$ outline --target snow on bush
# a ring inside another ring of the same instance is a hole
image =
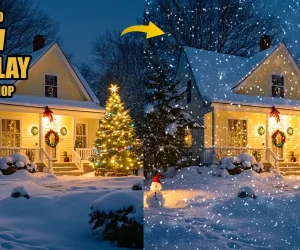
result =
[[[177,171],[175,167],[168,167],[168,168],[164,173],[163,171],[163,176],[166,178],[172,178],[177,175]],[[162,169],[161,170],[162,172]]]
[[[11,196],[11,197],[15,198],[24,197],[24,198],[29,199],[30,198],[28,192],[26,190],[23,186],[19,186],[14,188],[13,189]]]
[[[250,187],[248,186],[247,186],[240,188],[240,189],[238,193],[238,197],[243,198],[250,197],[255,199],[256,197],[254,190]]]
[[[219,176],[220,174],[220,169],[227,169],[227,170],[230,175],[234,175],[239,174],[244,170],[252,169],[258,173],[263,172],[264,168],[263,164],[261,162],[257,162],[254,156],[246,153],[242,153],[235,157],[223,157],[220,161],[218,167],[214,169],[213,174]],[[212,167],[216,165],[211,165],[211,167]]]
[[[176,133],[178,129],[178,125],[177,122],[173,122],[173,123],[168,124],[165,130],[165,133],[171,135],[171,136],[175,136],[175,132]]]
[[[23,162],[26,165],[30,164],[30,162],[29,158],[25,155],[18,152],[13,154],[12,153],[11,158],[13,163],[19,162]]]
[[[1,158],[0,159],[0,171],[5,175],[9,175],[14,173],[18,170],[26,169],[28,172],[33,173],[37,172],[38,171],[37,166],[34,162],[30,162],[29,158],[25,155],[18,152],[19,153],[14,153],[13,155]]]
[[[123,191],[115,191],[101,197],[92,203],[89,223],[92,225],[92,230],[101,234],[104,240],[107,240],[112,242],[116,242],[118,247],[124,247],[134,249],[143,249],[143,192]]]
[[[242,153],[238,155],[237,158],[237,162],[241,162],[245,161],[250,162],[251,165],[257,164],[257,162],[254,156],[250,154],[244,153]]]
[[[163,207],[165,203],[165,199],[160,191],[152,191],[147,195],[146,202],[149,208],[152,208]]]
[[[24,162],[20,161],[17,161],[15,164],[16,167],[19,168],[23,168],[25,166]]]
[[[132,190],[142,190],[143,188],[143,187],[142,183],[136,183],[132,186]]]

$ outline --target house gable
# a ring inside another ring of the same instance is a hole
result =
[[[238,85],[233,90],[236,94],[249,95],[272,97],[272,74],[277,75],[283,75],[284,77],[285,98],[290,99],[300,100],[300,71],[294,60],[292,56],[284,44],[282,43],[279,47],[274,50],[265,60],[254,69],[248,77],[247,77]]]
[[[58,94],[57,98],[60,99],[82,101],[93,101],[97,103],[99,102],[87,85],[85,86],[86,82],[82,83],[82,77],[78,71],[79,70],[74,69],[65,56],[63,52],[57,43],[55,43],[31,64],[29,71],[29,76],[28,80],[21,80],[14,83],[16,86],[16,95],[24,95],[44,97],[45,95],[45,75],[57,76]]]

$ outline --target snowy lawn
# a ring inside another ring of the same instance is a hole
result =
[[[204,174],[199,174],[196,166],[180,171],[175,177],[162,180],[163,193],[165,200],[165,207],[149,208],[145,202],[148,194],[151,182],[146,183],[144,200],[145,208],[145,249],[182,249],[186,250],[235,249],[272,249],[276,250],[293,249],[299,249],[300,243],[300,177],[284,177],[269,173],[256,174],[253,170],[248,170],[239,175],[223,177],[212,176],[209,172],[209,168],[200,168]],[[237,198],[240,188],[248,186],[254,191],[257,198]]]
[[[42,173],[30,174],[25,170],[21,170],[10,176],[0,176],[0,249],[18,249],[16,250],[30,249],[35,250],[40,249],[63,250],[68,249],[72,250],[95,249],[120,249],[113,246],[108,242],[102,242],[98,236],[92,236],[91,227],[88,223],[91,204],[96,200],[106,194],[120,190],[131,192],[138,192],[131,190],[132,185],[138,182],[142,182],[142,176],[134,177],[133,176],[122,178],[110,177],[94,177],[93,173],[84,175],[80,177],[57,176]],[[12,189],[18,186],[23,186],[29,194],[30,199],[20,198],[11,198]]]

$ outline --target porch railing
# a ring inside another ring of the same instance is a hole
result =
[[[90,148],[76,148],[76,152],[78,152],[78,155],[79,153],[81,159],[84,160],[88,160],[92,154],[92,149]]]
[[[279,166],[280,160],[273,151],[269,148],[267,148],[267,155],[268,161],[271,165],[272,164],[273,167],[277,169],[276,170],[278,171],[279,174]]]
[[[40,148],[34,148],[16,147],[0,147],[0,157],[10,156],[11,155],[18,152],[28,156],[26,157],[28,157],[30,161],[34,162],[38,162],[40,158],[39,154],[40,150]]]
[[[53,174],[54,173],[53,168],[53,161],[51,157],[44,148],[40,148],[40,161],[45,164],[45,166],[49,169],[49,173]]]
[[[80,155],[77,151],[73,150],[72,153],[72,157],[73,161],[76,165],[79,170],[82,171],[83,171],[83,163],[82,159]]]

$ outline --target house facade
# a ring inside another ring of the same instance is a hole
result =
[[[28,75],[28,80],[8,81],[1,80],[2,83],[14,84],[16,88],[13,98],[0,98],[0,152],[1,156],[6,156],[17,151],[28,155],[33,160],[47,171],[62,174],[81,174],[84,170],[84,165],[91,154],[93,143],[99,124],[99,120],[103,118],[105,114],[105,109],[99,106],[99,101],[79,71],[75,66],[71,65],[58,43],[54,43],[44,46],[45,39],[41,36],[36,36],[33,45],[33,53]],[[49,113],[52,114],[53,119],[50,119]]]
[[[257,160],[274,167],[287,174],[295,174],[300,169],[299,158],[300,149],[299,145],[300,137],[299,129],[300,125],[300,71],[293,57],[284,43],[271,47],[270,37],[262,37],[260,44],[262,50],[251,58],[239,57],[187,47],[183,49],[177,73],[177,78],[187,89],[184,104],[192,117],[201,125],[202,129],[188,131],[186,140],[191,142],[191,150],[200,163],[211,163],[225,156],[235,156],[242,152],[253,154]]]

